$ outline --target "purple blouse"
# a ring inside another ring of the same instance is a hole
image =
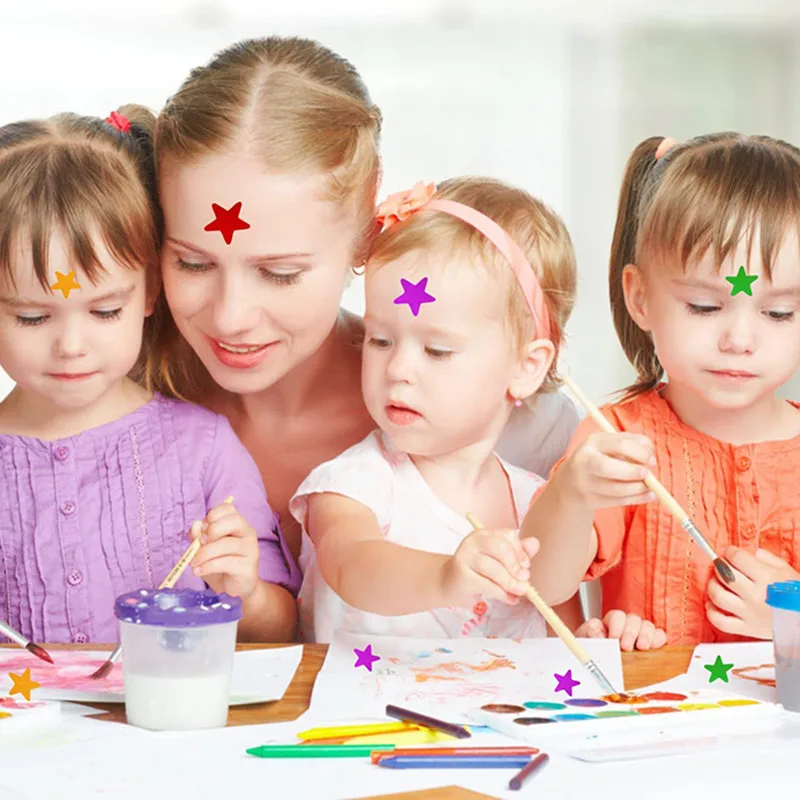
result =
[[[158,396],[125,417],[74,436],[54,441],[0,434],[0,617],[20,632],[38,642],[116,642],[119,638],[113,600],[125,591],[160,585],[189,544],[188,529],[231,494],[237,508],[259,535],[259,575],[297,594],[301,578],[270,508],[258,467],[225,418],[202,408]],[[176,586],[202,588],[204,584],[187,569]]]

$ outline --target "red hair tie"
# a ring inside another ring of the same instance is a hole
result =
[[[113,110],[105,120],[105,122],[123,133],[128,133],[131,128],[131,122],[123,115]]]

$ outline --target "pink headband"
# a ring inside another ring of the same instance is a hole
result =
[[[462,220],[476,229],[492,242],[508,261],[513,269],[535,322],[538,338],[551,338],[550,317],[541,286],[536,275],[519,246],[498,224],[482,213],[466,205],[450,200],[434,198],[435,186],[418,181],[411,190],[391,194],[378,206],[376,218],[382,225],[382,231],[422,210],[433,210],[440,211]]]

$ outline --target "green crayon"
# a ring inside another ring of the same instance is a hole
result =
[[[369,757],[373,751],[388,751],[396,749],[393,744],[327,745],[309,745],[266,745],[252,748],[245,750],[249,754],[261,758],[331,758],[354,757]]]

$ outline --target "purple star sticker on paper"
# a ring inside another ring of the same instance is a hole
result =
[[[565,691],[570,697],[572,696],[574,687],[580,685],[580,681],[573,679],[571,669],[562,675],[554,672],[554,677],[557,679],[557,685],[555,691]]]
[[[415,317],[419,314],[420,306],[425,303],[435,302],[435,297],[427,293],[426,289],[428,278],[424,277],[415,284],[405,279],[401,278],[401,284],[403,289],[403,293],[394,299],[394,304],[408,304],[411,311]]]
[[[354,647],[354,653],[358,656],[354,667],[356,668],[360,666],[366,667],[368,671],[372,672],[373,664],[376,661],[380,660],[380,657],[372,654],[371,643],[364,650],[360,650]]]

